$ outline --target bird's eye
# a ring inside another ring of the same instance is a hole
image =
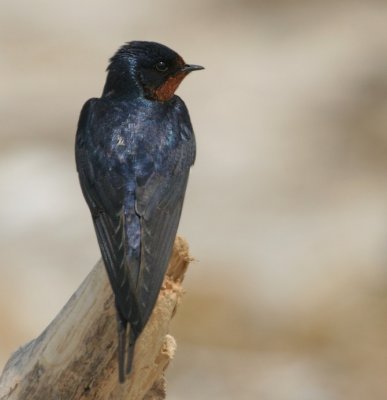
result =
[[[159,61],[159,62],[155,64],[155,68],[160,72],[166,72],[168,68],[167,64],[163,61]]]

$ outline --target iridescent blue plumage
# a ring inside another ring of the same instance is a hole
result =
[[[176,53],[162,45],[146,42],[132,42],[122,47],[111,60],[107,80],[102,97],[90,99],[82,108],[76,139],[76,160],[82,190],[91,212],[99,244],[110,282],[114,292],[118,316],[120,380],[124,380],[124,356],[127,324],[130,326],[127,372],[130,371],[134,345],[150,316],[157,298],[171,253],[181,213],[190,168],[195,158],[195,140],[187,108],[180,98],[173,95],[173,91],[188,72],[200,68],[196,66],[187,66]],[[164,71],[164,67],[160,62],[164,63],[168,69]]]

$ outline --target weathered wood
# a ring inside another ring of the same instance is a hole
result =
[[[177,237],[166,277],[154,311],[136,346],[132,373],[128,376],[124,384],[118,384],[116,319],[112,292],[102,262],[97,264],[61,311],[40,336],[19,349],[8,361],[0,378],[0,400],[81,400],[85,399],[106,400],[110,399],[153,400],[165,398],[165,388],[164,371],[174,354],[176,347],[175,341],[168,333],[169,325],[182,294],[181,283],[190,260],[187,243],[182,239]]]

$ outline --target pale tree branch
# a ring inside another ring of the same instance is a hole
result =
[[[112,292],[102,262],[97,264],[57,316],[44,331],[41,335],[15,352],[7,363],[0,378],[0,400],[81,400],[85,399],[106,400],[110,399],[119,400],[156,400],[165,398],[165,387],[164,372],[174,354],[176,347],[173,337],[168,335],[169,325],[182,295],[181,283],[190,260],[187,243],[182,239],[177,237],[166,277],[155,308],[149,321],[137,343],[132,372],[123,384],[118,384],[117,357],[117,338],[115,308]]]

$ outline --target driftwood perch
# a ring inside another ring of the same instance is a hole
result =
[[[164,372],[176,349],[175,341],[168,333],[170,321],[174,314],[182,294],[181,284],[190,259],[186,242],[177,237],[167,274],[155,308],[151,317],[136,345],[132,372],[123,384],[118,384],[116,317],[112,292],[102,262],[97,264],[57,316],[39,337],[20,348],[8,361],[0,378],[0,400],[77,400],[82,399],[111,400],[156,400],[165,398],[165,389]]]

